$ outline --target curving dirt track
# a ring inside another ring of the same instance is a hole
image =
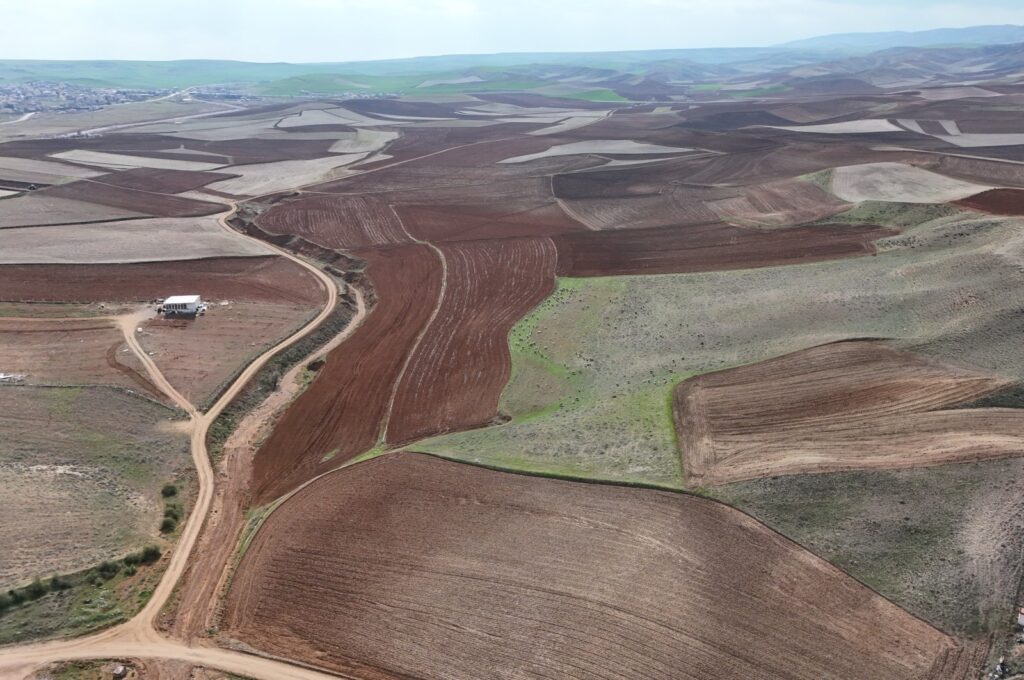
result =
[[[699,376],[682,382],[674,392],[674,413],[685,475],[690,485],[715,484],[767,476],[867,469],[892,469],[1024,455],[1024,414],[1015,409],[989,408],[981,409],[955,408],[1007,387],[1012,382],[993,374],[951,366],[873,341],[851,341],[819,346],[756,364]]]
[[[628,678],[702,680],[713,677],[788,680],[878,680],[914,678],[966,680],[975,669],[955,667],[963,654],[956,642],[749,517],[716,502],[682,494],[560,481],[496,472],[416,454],[391,454],[325,475],[290,498],[269,517],[242,560],[228,598],[222,633],[267,653],[366,678]]]
[[[317,475],[376,445],[391,401],[395,383],[406,359],[432,314],[440,296],[443,277],[435,252],[428,245],[413,244],[387,249],[358,251],[358,256],[367,262],[366,274],[377,298],[366,320],[347,342],[330,353],[326,363],[308,389],[293,402],[255,457],[252,486],[256,505],[266,503]]]
[[[714,223],[701,225],[571,233],[553,237],[559,252],[558,274],[562,276],[596,276],[700,272],[763,267],[867,255],[875,252],[872,241],[897,234],[893,230],[872,226],[831,225],[763,231]]]
[[[554,287],[557,254],[553,243],[547,238],[455,243],[438,245],[446,263],[446,288],[435,317],[410,358],[397,389],[385,437],[387,443],[393,445],[439,433],[482,426],[495,417],[500,394],[512,370],[507,338],[510,328],[525,314],[550,294]]]

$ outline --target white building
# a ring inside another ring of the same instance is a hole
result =
[[[199,313],[203,305],[200,295],[178,295],[169,297],[163,301],[162,307],[164,314],[174,314],[195,315]]]

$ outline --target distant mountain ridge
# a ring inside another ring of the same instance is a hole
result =
[[[899,31],[833,34],[792,41],[777,46],[781,48],[796,49],[863,51],[873,51],[898,47],[924,47],[970,45],[997,45],[1024,42],[1024,26],[1014,25],[989,25],[961,28],[946,28],[921,31]]]

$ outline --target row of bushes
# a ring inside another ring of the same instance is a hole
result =
[[[159,547],[150,545],[128,555],[119,561],[106,560],[92,569],[69,576],[55,575],[46,580],[38,578],[28,585],[21,588],[9,590],[5,593],[0,593],[0,615],[12,608],[38,599],[51,592],[63,591],[90,580],[94,582],[112,579],[124,568],[129,575],[135,574],[137,566],[152,564],[161,558],[161,551]]]

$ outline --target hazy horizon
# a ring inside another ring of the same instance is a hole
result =
[[[45,0],[32,4],[0,0],[5,19],[0,26],[1,59],[92,59],[141,60],[214,59],[265,62],[345,62],[441,55],[516,52],[582,52],[729,47],[763,47],[825,34],[885,31],[914,31],[993,24],[1024,24],[1024,7],[1016,0],[909,0],[896,7],[884,0],[633,0],[627,3],[604,0],[524,0],[513,7],[490,0],[294,0],[288,4],[227,0],[213,5],[195,0],[181,0],[172,6],[141,4],[124,0]]]

